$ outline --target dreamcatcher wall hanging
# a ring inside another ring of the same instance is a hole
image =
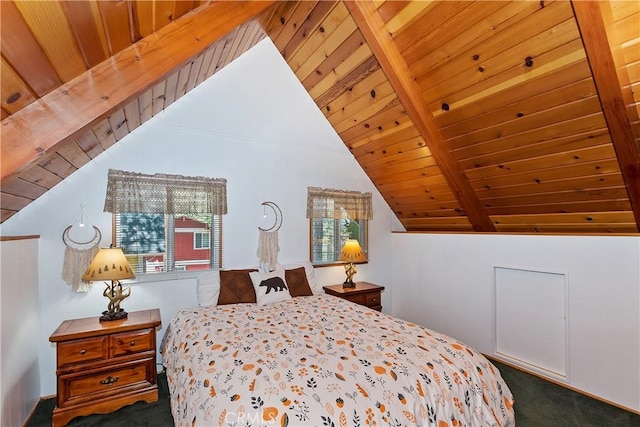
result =
[[[102,236],[100,230],[95,226],[91,226],[93,234],[81,239],[71,237],[70,232],[76,226],[72,224],[65,229],[62,234],[62,239],[66,247],[64,257],[62,273],[62,279],[76,292],[88,292],[91,288],[91,283],[82,280],[82,276],[85,271],[99,250],[99,245]],[[85,229],[84,218],[84,205],[81,205],[81,215],[79,223],[77,225],[80,229]],[[88,231],[80,234],[89,234]]]
[[[260,268],[265,271],[270,271],[276,269],[277,257],[279,251],[278,232],[282,224],[283,218],[282,212],[275,202],[266,201],[261,204],[265,207],[265,218],[266,216],[266,206],[272,209],[274,216],[274,222],[272,226],[268,228],[259,227],[259,237],[257,253]]]

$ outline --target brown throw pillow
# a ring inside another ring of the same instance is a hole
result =
[[[300,267],[298,268],[289,270],[285,270],[285,280],[289,288],[290,295],[293,297],[302,296],[309,296],[313,295],[309,284],[306,276],[306,272],[304,267]]]
[[[242,270],[220,270],[220,292],[217,305],[222,305],[240,303],[256,303],[256,295],[249,273],[251,272],[258,271],[255,269],[246,269]]]

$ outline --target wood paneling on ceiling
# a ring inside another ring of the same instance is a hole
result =
[[[267,35],[276,40],[286,60],[408,231],[466,230],[512,232],[637,232],[640,221],[640,188],[638,172],[638,94],[632,90],[639,83],[639,7],[615,2],[450,2],[354,2],[338,3],[322,17],[313,15],[314,32],[296,33],[302,15],[312,16],[308,4],[285,5],[266,23]],[[614,28],[620,41],[609,44]],[[627,77],[611,84],[617,73]]]
[[[357,2],[351,1],[209,2],[187,1],[94,1],[2,2],[2,217],[4,221],[263,38],[269,36],[287,63],[408,231],[447,231],[569,233],[637,233],[640,222],[640,25],[640,1],[391,1]],[[105,90],[106,84],[123,90]]]

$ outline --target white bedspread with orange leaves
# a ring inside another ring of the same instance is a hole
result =
[[[512,394],[494,366],[480,354],[450,337],[332,296],[320,295],[295,298],[289,301],[261,307],[255,304],[240,304],[188,309],[179,312],[170,323],[161,348],[171,395],[171,408],[176,426],[223,426],[372,426],[515,426]]]

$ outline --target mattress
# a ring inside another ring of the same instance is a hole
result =
[[[362,425],[515,426],[512,394],[495,367],[481,354],[464,344],[443,334],[329,295],[304,296],[264,307],[249,303],[193,308],[180,311],[170,322],[161,347],[171,398],[171,410],[176,425],[221,426],[243,425],[342,426]]]

